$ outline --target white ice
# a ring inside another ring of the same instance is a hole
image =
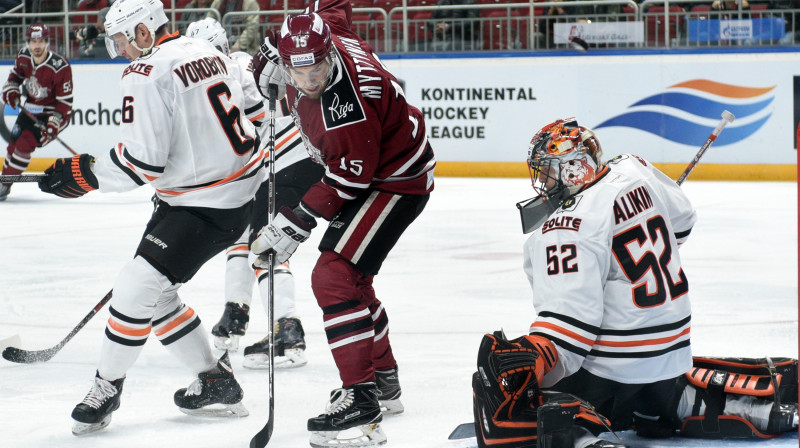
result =
[[[426,210],[392,251],[374,285],[389,314],[392,344],[399,363],[406,412],[382,423],[391,447],[472,447],[476,440],[447,441],[450,431],[461,423],[472,421],[470,380],[481,335],[502,328],[510,337],[525,333],[534,316],[527,281],[521,268],[524,239],[514,203],[532,196],[529,179],[440,178]],[[698,210],[699,222],[681,251],[693,305],[692,345],[695,355],[797,357],[798,276],[797,183],[695,182],[689,180],[683,187]],[[193,376],[151,337],[134,367],[128,373],[120,407],[107,429],[81,439],[71,434],[70,412],[91,387],[108,314],[106,307],[59,353],[47,363],[24,365],[0,360],[0,447],[247,447],[252,435],[265,424],[268,408],[268,372],[243,369],[241,352],[232,355],[235,372],[244,389],[250,416],[242,419],[212,419],[185,416],[172,404],[174,391],[189,384]],[[0,340],[19,333],[24,349],[45,349],[58,343],[111,288],[120,269],[132,255],[152,210],[149,186],[124,194],[93,193],[73,201],[42,194],[34,184],[16,184],[0,210]],[[297,286],[297,305],[306,331],[308,365],[292,371],[276,371],[275,430],[269,446],[287,448],[309,446],[305,420],[322,412],[330,390],[341,385],[322,328],[321,314],[308,283],[322,232],[319,228],[291,260]],[[218,255],[180,290],[183,300],[197,310],[208,330],[220,316],[223,306],[224,256]],[[656,442],[622,434],[631,445],[649,447],[719,446],[732,447],[797,447],[796,432],[769,441],[715,442],[679,439]],[[242,347],[266,336],[267,318],[256,296],[250,326]]]

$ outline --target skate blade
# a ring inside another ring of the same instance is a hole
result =
[[[240,336],[236,335],[230,335],[229,337],[215,336],[214,341],[215,348],[221,350],[227,350],[231,352],[235,352],[238,351],[239,345],[239,340]]]
[[[389,416],[396,415],[404,412],[404,406],[398,398],[393,400],[380,400],[381,411],[384,417]]]
[[[307,362],[303,349],[289,349],[284,351],[285,356],[275,356],[274,361],[276,369],[290,369],[305,366]],[[269,356],[266,354],[262,354],[252,354],[245,357],[243,363],[243,367],[250,369],[269,369]]]
[[[241,402],[233,404],[214,404],[197,409],[180,408],[179,406],[180,411],[188,415],[204,417],[245,417],[249,415],[249,411],[244,406]]]
[[[72,428],[72,434],[76,436],[81,436],[89,434],[103,429],[109,425],[111,420],[111,414],[110,414],[99,423],[86,423],[75,421]]]
[[[352,428],[342,431],[311,431],[309,443],[312,447],[319,448],[344,447],[352,448],[359,447],[369,447],[383,445],[387,443],[387,439],[382,429],[378,423],[373,423]]]

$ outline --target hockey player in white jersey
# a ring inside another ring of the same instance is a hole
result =
[[[242,85],[249,75],[206,42],[169,33],[167,19],[160,0],[117,0],[108,12],[105,24],[109,54],[131,60],[121,77],[122,111],[119,138],[112,149],[95,160],[88,153],[54,162],[38,185],[43,191],[65,197],[78,197],[98,188],[102,192],[127,191],[148,183],[155,189],[155,208],[133,259],[125,265],[114,285],[109,317],[93,387],[72,412],[74,434],[79,435],[105,428],[120,405],[120,395],[127,371],[134,363],[151,332],[174,356],[188,366],[195,378],[188,388],[179,389],[172,398],[181,411],[191,414],[241,416],[249,414],[242,403],[243,392],[233,375],[227,352],[217,360],[197,313],[179,299],[179,287],[191,279],[205,262],[232,244],[248,225],[254,195],[264,178],[263,156],[253,124],[245,118],[245,111],[254,106],[244,95]]]
[[[269,314],[267,272],[263,269],[253,270],[249,255],[250,227],[236,243],[226,250],[225,304],[223,314],[218,323],[211,329],[217,349],[234,351],[238,350],[239,338],[244,335],[248,326],[253,284],[257,277],[260,294],[265,311]],[[287,109],[284,99],[276,112],[276,209],[284,205],[295,207],[307,189],[322,176],[322,167],[311,161],[292,118],[286,115]],[[288,261],[274,266],[275,354],[274,362],[276,368],[292,368],[306,365],[304,331],[295,307],[294,279]],[[230,53],[225,29],[213,17],[190,23],[185,35],[207,40],[219,50],[233,59],[247,72],[252,72],[252,56],[242,51]],[[243,365],[248,368],[259,369],[269,367],[268,338],[265,338],[245,348]],[[256,124],[264,142],[269,141],[268,126],[262,125],[265,113],[263,107],[259,110],[249,111],[248,118]],[[262,102],[262,97],[251,75],[243,91],[255,101]],[[257,229],[266,224],[266,216],[262,214],[258,219]],[[268,193],[268,181],[262,185],[264,198]]]
[[[549,214],[524,245],[524,269],[532,286],[534,307],[537,315],[528,335],[509,341],[499,332],[485,336],[478,355],[478,371],[473,379],[478,446],[522,447],[518,438],[537,434],[537,425],[525,427],[524,422],[537,422],[539,439],[548,438],[554,447],[619,447],[624,445],[595,438],[587,429],[593,426],[551,421],[547,412],[531,413],[530,408],[546,408],[549,395],[539,395],[539,389],[570,394],[584,400],[609,419],[612,430],[636,428],[637,434],[648,437],[669,437],[678,429],[686,437],[768,437],[797,428],[797,361],[793,359],[693,358],[690,346],[691,311],[688,280],[677,248],[686,241],[696,220],[695,210],[679,186],[644,159],[627,153],[603,164],[601,145],[595,133],[572,118],[554,121],[537,132],[530,143],[528,160],[534,187]],[[574,406],[575,415],[581,415],[580,406]],[[522,425],[507,425],[512,420]]]

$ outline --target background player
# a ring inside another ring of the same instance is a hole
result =
[[[73,102],[73,84],[71,68],[67,59],[49,50],[49,28],[43,24],[31,24],[26,31],[27,45],[19,51],[7,80],[3,87],[2,96],[4,103],[15,109],[20,106],[22,96],[26,97],[12,131],[2,172],[3,176],[21,174],[29,165],[32,155],[36,148],[44,146],[55,139],[58,134],[68,126],[71,117]],[[12,183],[1,183],[0,188],[0,202],[7,199]]]
[[[213,355],[206,331],[194,310],[181,302],[178,292],[181,285],[191,279],[205,262],[234,242],[248,225],[253,197],[263,179],[263,160],[254,126],[245,117],[245,111],[255,106],[244,94],[242,86],[248,73],[205,41],[168,33],[168,19],[159,0],[116,0],[106,17],[107,45],[111,57],[122,56],[132,61],[121,78],[122,110],[119,142],[95,162],[88,153],[55,162],[39,185],[43,191],[65,197],[79,197],[97,188],[105,192],[130,190],[149,182],[156,189],[155,208],[132,260],[125,265],[115,283],[103,345],[93,387],[73,411],[73,434],[80,435],[104,428],[120,405],[120,396],[126,373],[136,360],[151,331],[174,356],[188,366],[196,378],[189,387],[176,391],[173,402],[185,413],[243,416],[249,414],[242,404],[243,392],[232,373],[227,351],[219,360]]]
[[[253,283],[257,277],[264,310],[268,313],[268,281],[265,269],[256,269],[255,274],[249,258],[250,228],[226,251],[225,306],[223,314],[219,321],[212,329],[215,346],[219,349],[235,351],[239,345],[239,338],[245,334],[249,320],[249,311],[252,298]],[[323,169],[310,159],[291,117],[287,117],[288,107],[284,98],[276,112],[276,207],[286,206],[295,207],[309,187],[321,177]],[[302,324],[296,313],[294,278],[287,261],[274,267],[275,290],[274,294],[275,324],[275,368],[299,367],[306,364],[305,350],[306,346]],[[214,18],[207,18],[190,24],[187,29],[187,36],[205,39],[234,60],[248,73],[252,72],[252,57],[243,51],[230,53],[226,31]],[[267,337],[244,349],[244,367],[257,369],[269,367],[268,341]],[[265,113],[263,107],[248,112],[248,118],[257,125],[264,144],[269,138],[269,129],[263,122]],[[251,76],[244,92],[255,101],[261,102],[261,96]],[[256,228],[262,227],[266,222],[266,208],[256,218]],[[258,197],[267,197],[269,185],[266,180]]]
[[[263,94],[270,83],[285,83],[282,64],[291,79],[286,91],[291,113],[314,160],[325,167],[325,175],[304,194],[297,208],[282,207],[272,224],[260,230],[251,247],[256,255],[272,251],[279,262],[285,261],[310,234],[319,217],[331,222],[319,246],[321,253],[312,273],[312,288],[322,312],[328,342],[341,377],[342,387],[331,394],[327,412],[308,421],[313,446],[335,446],[355,440],[338,438],[342,430],[359,427],[370,445],[382,443],[387,439],[378,425],[382,418],[382,405],[388,414],[402,411],[397,366],[388,337],[388,317],[371,284],[392,247],[424,208],[433,189],[434,153],[427,139],[424,118],[420,110],[406,102],[404,92],[394,76],[386,70],[367,43],[350,29],[351,5],[345,0],[325,0],[308,5],[309,14],[286,17],[279,36],[269,35],[254,59],[254,73]]]
[[[533,302],[537,315],[528,335],[508,342],[499,334],[484,339],[478,358],[482,373],[473,383],[477,418],[485,417],[491,429],[477,431],[482,446],[499,444],[512,433],[503,429],[524,413],[497,415],[497,378],[503,378],[504,395],[522,397],[519,410],[534,402],[539,388],[572,394],[590,403],[602,414],[610,418],[612,429],[636,429],[638,434],[650,437],[670,437],[679,427],[683,436],[710,438],[779,434],[797,427],[797,362],[789,359],[757,360],[738,359],[693,361],[690,345],[691,309],[688,283],[678,249],[687,239],[697,218],[694,209],[679,185],[642,158],[627,153],[603,164],[601,144],[593,131],[570,119],[557,120],[537,132],[529,145],[528,162],[536,192],[552,203],[553,213],[530,237],[524,247],[524,268],[533,289]],[[591,444],[591,435],[575,427],[575,446],[609,447],[622,445],[596,440]],[[517,365],[518,373],[495,371],[499,358],[527,357],[529,362]],[[522,376],[533,373],[536,378],[519,382]]]

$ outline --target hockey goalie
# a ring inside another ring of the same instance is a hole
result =
[[[554,121],[535,133],[528,150],[528,161],[540,215],[524,248],[524,268],[532,287],[536,317],[527,335],[509,341],[499,332],[484,337],[478,353],[478,370],[473,378],[475,426],[479,447],[501,448],[625,448],[620,439],[596,437],[601,432],[633,429],[642,437],[671,437],[679,431],[680,436],[695,438],[771,438],[798,427],[798,393],[797,360],[788,358],[693,358],[690,344],[691,314],[688,279],[681,264],[679,246],[686,241],[696,220],[696,212],[679,185],[641,157],[625,153],[603,164],[599,137],[571,117]]]

